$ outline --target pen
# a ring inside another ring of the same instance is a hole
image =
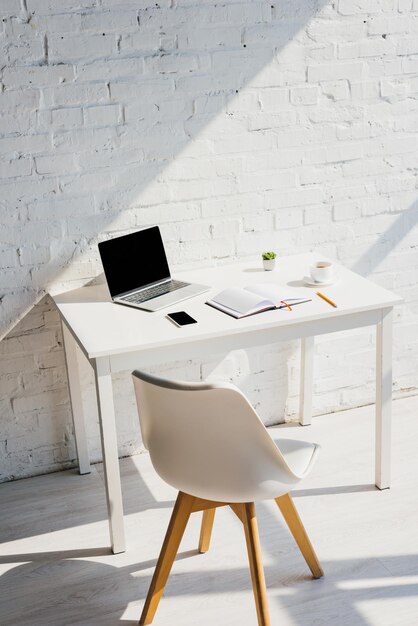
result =
[[[320,292],[316,292],[317,295],[328,303],[332,306],[336,308],[337,308],[337,304],[331,300],[326,296]]]
[[[292,309],[290,305],[286,302],[285,301],[281,301],[281,303],[285,305],[286,308],[290,311],[292,311]]]

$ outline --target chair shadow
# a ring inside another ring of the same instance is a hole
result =
[[[137,624],[155,565],[155,559],[120,567],[88,558],[109,557],[107,548],[12,555],[2,558],[2,563],[19,563],[23,560],[30,561],[8,570],[0,579],[0,612],[3,626],[16,626],[16,615],[19,614],[19,626],[39,626],[52,623],[56,626],[110,626],[122,621],[124,625]],[[288,614],[289,622],[298,626],[335,626],[335,615],[343,615],[346,623],[355,626],[371,626],[358,610],[358,603],[369,597],[375,601],[417,596],[417,586],[400,579],[418,565],[418,555],[400,555],[384,558],[384,567],[378,558],[329,560],[323,562],[325,577],[319,580],[312,579],[301,556],[290,548],[291,538],[287,537],[285,543],[290,557],[282,561],[282,548],[277,551],[277,563],[266,565],[265,570],[270,609],[273,616],[277,603],[280,613]],[[177,572],[175,563],[162,602],[172,602],[176,598],[211,596],[247,591],[248,611],[248,626],[257,626],[252,596],[250,575],[247,567],[221,568],[205,568],[205,555],[199,555],[199,566],[188,572]],[[198,620],[197,614],[179,615],[179,623],[190,626]],[[189,550],[179,554],[176,561],[198,556],[197,550]],[[133,620],[123,618],[127,607],[138,616]],[[208,601],[207,607],[216,612],[218,607],[215,598]],[[392,584],[387,584],[387,579],[393,576],[391,568],[397,573]],[[222,550],[220,545],[212,545],[211,550]],[[219,626],[228,625],[219,618]],[[333,611],[328,609],[332,597]],[[138,572],[151,571],[138,576]],[[349,588],[353,580],[356,587]]]

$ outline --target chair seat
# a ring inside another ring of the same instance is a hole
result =
[[[289,467],[293,473],[302,478],[310,468],[316,453],[319,449],[318,444],[291,439],[282,438],[273,440],[284,457]]]

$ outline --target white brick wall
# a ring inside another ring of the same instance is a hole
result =
[[[97,241],[155,223],[161,225],[171,264],[176,268],[223,263],[274,248],[281,254],[318,249],[403,296],[407,304],[396,312],[394,351],[395,393],[416,393],[418,326],[417,136],[418,130],[418,2],[414,0],[277,0],[264,1],[134,0],[2,0],[0,7],[0,212],[0,303],[2,340],[0,344],[0,481],[72,466],[75,452],[58,316],[46,294],[52,288],[72,288],[100,274]],[[245,390],[268,424],[296,415],[298,388],[298,344],[214,356],[210,362],[162,364],[159,371],[196,380],[216,372],[234,380]],[[322,338],[316,348],[315,412],[332,411],[373,401],[373,333],[369,330]],[[129,373],[114,379],[121,454],[129,454],[141,448]],[[92,397],[91,373],[86,365],[84,376],[92,459],[100,459],[97,416]]]

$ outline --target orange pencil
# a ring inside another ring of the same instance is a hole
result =
[[[332,306],[336,308],[337,308],[337,304],[331,300],[326,296],[320,292],[316,292],[317,295],[328,303]]]

